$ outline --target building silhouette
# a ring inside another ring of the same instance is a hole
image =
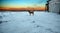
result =
[[[48,8],[45,10],[49,12],[60,13],[60,0],[48,0],[46,6]]]

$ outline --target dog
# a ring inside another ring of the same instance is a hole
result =
[[[34,11],[32,11],[28,10],[28,11],[30,15],[34,15]]]

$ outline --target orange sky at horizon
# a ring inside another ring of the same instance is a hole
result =
[[[20,8],[7,8],[1,7],[0,10],[45,10],[45,7],[30,7],[22,8],[24,7]]]

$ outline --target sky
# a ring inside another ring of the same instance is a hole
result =
[[[17,8],[28,7],[44,7],[46,3],[47,0],[0,0],[1,5],[0,6],[1,7],[12,8]]]

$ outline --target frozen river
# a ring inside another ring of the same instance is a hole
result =
[[[28,12],[0,12],[0,33],[60,33],[60,15],[58,14],[45,12],[34,12],[34,16],[32,15],[31,17]]]

